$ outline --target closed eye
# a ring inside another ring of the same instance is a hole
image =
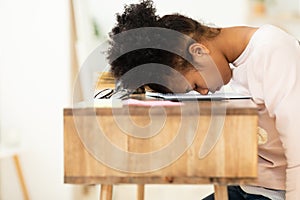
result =
[[[193,90],[195,90],[199,87],[198,86],[196,83],[193,88]]]

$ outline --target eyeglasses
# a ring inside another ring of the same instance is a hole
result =
[[[121,99],[128,98],[130,94],[146,93],[144,92],[146,91],[142,88],[139,88],[135,90],[120,88],[115,90],[110,88],[106,88],[102,90],[101,90],[94,95],[94,99],[105,99],[114,98]]]
[[[108,99],[113,95],[114,91],[113,89],[107,88],[105,89],[104,89],[98,92],[94,97],[94,99]]]

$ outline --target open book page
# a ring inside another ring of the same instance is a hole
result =
[[[234,92],[222,92],[210,93],[206,95],[202,95],[199,93],[195,91],[193,91],[186,93],[166,94],[151,92],[146,92],[146,96],[151,97],[157,98],[161,98],[166,100],[175,101],[188,101],[199,100],[197,101],[206,100],[218,100],[237,99],[248,99],[252,97],[250,96]]]

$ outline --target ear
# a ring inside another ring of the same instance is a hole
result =
[[[193,56],[202,56],[204,54],[209,54],[210,52],[208,48],[202,44],[200,43],[194,43],[190,45],[189,48],[189,53]]]

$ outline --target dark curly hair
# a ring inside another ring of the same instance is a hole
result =
[[[138,4],[125,5],[123,14],[117,14],[117,23],[109,34],[110,38],[109,42],[110,46],[107,52],[107,58],[111,66],[111,72],[116,79],[120,78],[127,72],[138,66],[145,64],[149,64],[148,68],[155,68],[155,65],[149,63],[156,63],[165,65],[182,73],[193,67],[191,62],[191,56],[188,51],[188,46],[195,42],[199,42],[203,39],[209,39],[218,35],[221,29],[206,26],[188,17],[178,14],[166,15],[162,17],[158,16],[151,0],[143,0]],[[167,81],[167,77],[171,72],[160,73],[152,69],[143,75],[139,74],[133,79],[145,79],[145,85],[158,92],[172,92],[166,87],[158,84],[147,82],[153,80],[153,78]],[[171,34],[164,30],[172,30]],[[174,31],[181,34],[173,34]],[[183,34],[187,37],[182,37]]]

